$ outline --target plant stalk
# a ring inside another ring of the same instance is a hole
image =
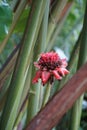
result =
[[[53,10],[52,9],[52,13],[49,14],[51,15],[49,20],[48,29],[47,40],[46,41],[48,45],[49,43],[49,41],[53,33],[59,19],[62,11],[68,0],[58,0],[58,1],[55,6]]]
[[[49,99],[52,86],[49,82],[45,89],[43,102],[42,104],[42,108],[45,106]]]

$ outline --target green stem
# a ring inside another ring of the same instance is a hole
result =
[[[5,81],[4,85],[1,90],[0,93],[0,111],[2,111],[4,104],[5,106],[6,97],[7,99],[8,88],[10,84],[12,76],[12,73],[6,81]]]
[[[53,33],[59,19],[61,14],[61,12],[66,4],[68,0],[58,0],[58,1],[53,10],[51,14],[51,16],[49,20],[48,28],[47,41],[46,39],[47,44],[48,44],[51,37]]]
[[[58,21],[57,26],[54,30],[54,33],[51,37],[50,39],[49,37],[50,45],[49,47],[49,43],[46,49],[48,51],[50,51],[55,43],[56,38],[57,38],[60,31],[63,26],[64,23],[68,15],[73,4],[73,2],[68,2],[64,8],[62,12],[63,12],[63,14],[62,18]],[[66,10],[66,8],[67,8],[67,9]],[[61,13],[61,15],[62,15],[62,14]]]
[[[80,100],[77,100],[71,110],[71,118],[70,123],[71,121],[70,126],[70,130],[79,130],[79,126],[81,115],[82,107],[82,103],[84,95],[84,94],[78,99]]]
[[[22,97],[20,102],[19,111],[23,103],[26,98],[26,94],[27,95],[31,94],[29,93],[30,91],[29,92],[30,88],[31,80],[32,74],[31,76],[32,72],[32,63],[31,63],[27,73],[27,76],[25,82],[23,91],[22,96]]]
[[[39,103],[39,99],[40,87],[40,83],[37,84],[32,86],[31,88],[34,93],[35,91],[35,94],[30,93],[28,101],[28,108],[27,119],[27,123],[30,122],[31,119],[37,114],[38,110]]]
[[[42,24],[42,29],[41,30],[43,31],[40,32],[42,36],[41,35],[42,39],[43,40],[39,40],[42,42],[41,46],[42,44],[41,48],[41,52],[45,51],[46,45],[47,33],[48,25],[49,11],[50,4],[50,0],[47,0],[46,7],[43,19]]]
[[[1,69],[0,67],[0,91],[1,89],[2,88],[5,81],[9,76],[10,74],[11,76],[11,71],[12,73],[15,65],[15,63],[17,58],[20,45],[19,43],[16,48],[15,48],[7,59],[5,63],[3,65]]]
[[[49,83],[48,82],[48,86],[47,84],[44,94],[44,97],[42,105],[42,108],[45,106],[49,99],[51,90],[52,85]]]
[[[23,110],[19,112],[21,113],[19,113],[14,126],[14,130],[18,130],[16,129],[18,125],[21,121],[25,113],[27,108],[28,102],[26,100],[26,102],[23,109],[21,109]]]

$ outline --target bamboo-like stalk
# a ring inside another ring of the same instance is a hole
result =
[[[23,117],[26,112],[27,107],[28,103],[27,100],[26,102],[23,109],[21,109],[23,110],[19,112],[21,113],[19,113],[14,126],[13,130],[18,130],[17,127],[18,125],[21,121]]]
[[[32,72],[32,61],[28,70],[27,75],[25,82],[23,91],[22,96],[19,107],[19,112],[20,114],[20,109],[23,109],[21,108],[23,104],[23,103],[25,100],[27,95],[28,95],[28,97],[31,92],[30,88],[31,78],[32,74],[31,76]]]
[[[22,14],[23,11],[26,5],[27,1],[28,0],[21,0],[21,1],[15,13],[13,21],[9,31],[3,42],[1,43],[0,48],[0,54],[2,52],[10,37],[19,19],[21,14]]]
[[[44,14],[43,19],[40,30],[37,41],[35,45],[34,54],[33,61],[36,61],[38,57],[38,53],[39,55],[43,50],[44,52],[46,44],[46,40],[47,28],[48,22],[49,8],[50,0],[48,0],[46,3],[46,8]],[[39,92],[43,90],[41,88],[40,90],[41,83],[39,82],[38,84],[34,85],[33,86],[31,82],[31,89],[36,93],[34,94],[30,94],[29,98],[28,111],[27,118],[27,122],[29,122],[37,113],[39,109],[39,105],[40,107],[39,102],[39,101],[41,97],[39,96],[41,92]],[[32,72],[32,78],[34,76],[35,72],[35,68],[33,65]]]
[[[59,19],[62,11],[68,0],[58,0],[57,3],[54,8],[51,14],[49,15],[51,15],[49,21],[48,28],[47,41],[46,39],[47,44],[48,44],[51,37],[53,33]]]
[[[8,91],[8,87],[9,87],[12,76],[12,73],[6,81],[5,81],[4,85],[1,90],[0,95],[0,111],[2,111],[5,104],[6,99],[7,97]]]
[[[57,23],[57,27],[54,29],[54,33],[51,38],[52,39],[49,39],[50,44],[47,45],[49,46],[45,49],[48,51],[50,51],[55,43],[56,37],[58,37],[58,35],[61,29],[62,28],[65,21],[70,11],[73,4],[73,1],[69,1],[65,6],[60,16],[60,18]]]
[[[34,91],[35,94],[31,93],[30,93],[28,101],[28,106],[27,119],[26,123],[27,123],[36,115],[38,111],[39,101],[40,87],[40,83],[39,83],[35,85],[34,84],[31,88],[33,92]]]
[[[78,64],[77,69],[79,69],[87,60],[87,25],[86,27],[87,23],[87,1],[86,3],[86,7],[84,19],[83,29],[82,30],[82,34],[80,46],[80,50]],[[72,109],[71,121],[72,123],[70,125],[70,130],[78,130],[79,128],[81,116],[82,108],[82,103],[84,95],[84,93],[75,103]]]
[[[16,67],[15,65],[15,70],[13,74],[12,81],[9,88],[9,91],[7,99],[3,112],[0,123],[0,128],[3,130],[12,130],[15,120],[17,116],[18,107],[19,105],[23,90],[26,77],[26,73],[29,65],[30,65],[32,52],[33,52],[33,48],[35,44],[36,39],[38,34],[39,29],[42,18],[45,8],[46,1],[44,0],[34,0],[32,4],[32,6],[28,19],[25,32],[23,37],[21,46],[17,60]]]
[[[5,81],[4,85],[1,90],[0,93],[0,103],[4,95],[8,89],[12,76],[12,73],[6,81]]]
[[[43,30],[39,33],[41,33],[41,38],[43,39],[40,39],[41,44],[42,42],[41,47],[41,52],[44,52],[46,47],[47,47],[46,38],[47,40],[47,33],[48,29],[47,31],[48,27],[48,24],[49,14],[50,0],[47,0],[46,8],[45,11],[43,19],[41,28],[43,28],[40,30]]]
[[[6,61],[3,65],[1,69],[0,70],[0,92],[5,81],[9,76],[11,73],[12,71],[13,73],[13,71],[17,57],[19,48],[20,48],[20,44],[17,45],[17,46],[10,55]]]
[[[54,29],[54,33],[52,37],[50,38],[52,39],[49,39],[50,44],[47,45],[49,46],[45,49],[48,51],[50,51],[52,48],[55,42],[56,37],[58,37],[58,35],[67,17],[73,4],[73,2],[71,1],[67,3],[64,8],[60,16],[62,18],[58,19],[57,25],[55,26],[58,26]]]

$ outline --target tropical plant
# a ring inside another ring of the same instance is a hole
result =
[[[0,130],[51,130],[87,130],[87,125],[86,121],[87,113],[86,114],[87,107],[84,109],[82,109],[82,104],[84,100],[86,103],[87,96],[86,92],[87,88],[87,70],[86,72],[87,64],[87,25],[87,1],[72,0],[19,0],[1,0],[0,3]]]

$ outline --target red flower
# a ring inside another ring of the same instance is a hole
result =
[[[42,84],[45,85],[49,80],[51,84],[53,83],[54,79],[61,80],[62,78],[62,76],[64,76],[70,72],[66,69],[67,64],[66,59],[61,59],[57,53],[55,52],[49,52],[47,53],[43,53],[40,55],[40,59],[36,62],[34,63],[35,67],[39,68],[38,69],[36,73],[35,77],[34,77],[32,82],[35,83],[39,82],[38,81],[38,79],[41,79],[42,80]]]

